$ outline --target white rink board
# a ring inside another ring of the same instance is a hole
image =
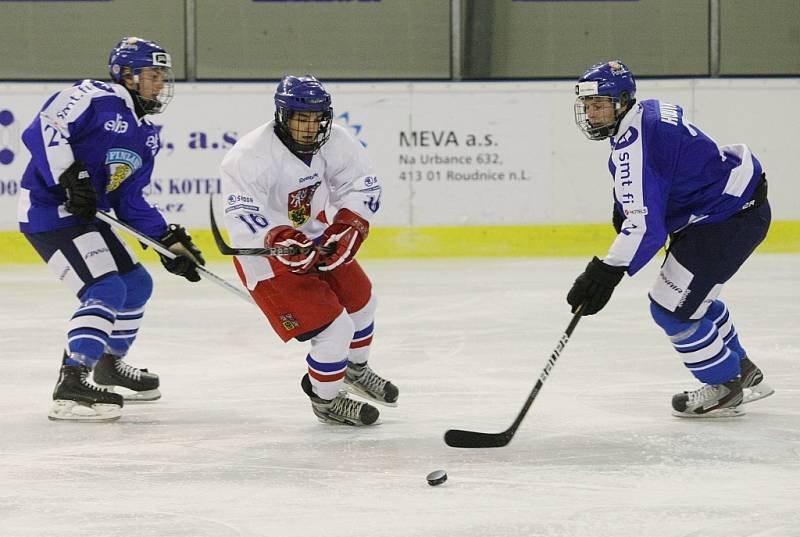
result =
[[[376,226],[505,225],[606,222],[610,209],[610,179],[606,171],[607,143],[587,141],[574,126],[572,82],[438,83],[329,83],[337,120],[367,146],[386,190]],[[193,228],[208,228],[208,196],[219,192],[218,165],[236,139],[272,117],[274,84],[208,84],[178,84],[174,101],[164,114],[153,119],[162,129],[163,150],[157,160],[151,197],[171,219]],[[721,143],[747,142],[763,162],[770,178],[771,198],[775,219],[800,219],[800,186],[792,160],[795,122],[786,120],[786,110],[793,110],[800,86],[797,80],[688,80],[640,81],[638,98],[657,97],[684,105],[688,117]],[[16,229],[16,190],[29,156],[18,137],[48,96],[65,84],[16,84],[0,84],[0,118],[7,118],[0,128],[0,150],[12,151],[14,159],[0,158],[0,230]]]

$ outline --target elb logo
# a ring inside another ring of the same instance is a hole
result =
[[[0,111],[0,165],[9,165],[14,161],[19,136],[18,136],[13,113],[9,110],[4,109]]]
[[[104,130],[120,134],[126,133],[129,127],[128,122],[124,121],[121,114],[117,113],[115,119],[106,121],[104,124]]]

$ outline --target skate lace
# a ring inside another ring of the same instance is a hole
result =
[[[122,375],[128,378],[136,380],[140,380],[141,376],[141,370],[135,367],[128,364],[121,359],[115,360],[115,366],[118,372]]]
[[[387,380],[374,373],[369,366],[366,366],[361,377],[357,379],[357,382],[363,385],[372,392],[379,393],[383,393]]]
[[[88,381],[87,378],[89,374],[89,369],[81,366],[80,373],[80,381],[82,385],[89,389],[93,391],[100,392],[107,392],[107,389],[98,386]]]
[[[330,407],[329,412],[342,416],[346,418],[355,420],[360,418],[360,411],[363,405],[361,402],[342,396],[338,396],[334,400]]]
[[[719,393],[719,385],[704,385],[704,386],[696,390],[688,392],[688,404],[694,404],[699,403],[717,397]]]

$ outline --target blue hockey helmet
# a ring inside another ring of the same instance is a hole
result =
[[[612,60],[607,62],[594,65],[582,74],[574,88],[577,98],[575,105],[575,116],[577,125],[590,139],[597,140],[605,139],[615,134],[620,119],[635,101],[636,83],[632,73],[620,60]],[[611,103],[614,117],[609,117],[604,120],[589,117],[586,106],[590,102],[597,104],[605,102]]]
[[[325,89],[318,79],[310,75],[303,76],[287,75],[279,82],[274,96],[276,133],[293,153],[305,155],[312,155],[318,152],[330,137],[333,111],[331,105],[331,96]],[[317,113],[313,120],[290,126],[290,121],[297,112],[306,112]],[[313,131],[303,131],[303,126],[313,129]]]
[[[112,49],[109,59],[109,72],[112,80],[126,87],[132,92],[146,113],[153,114],[163,112],[167,105],[172,100],[174,89],[174,79],[170,55],[157,43],[136,37],[125,37]]]

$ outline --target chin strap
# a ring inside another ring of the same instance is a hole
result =
[[[126,89],[131,97],[134,105],[134,109],[136,114],[139,119],[142,119],[148,112],[145,108],[142,103],[142,99],[138,91],[129,88],[123,84],[120,84]]]

